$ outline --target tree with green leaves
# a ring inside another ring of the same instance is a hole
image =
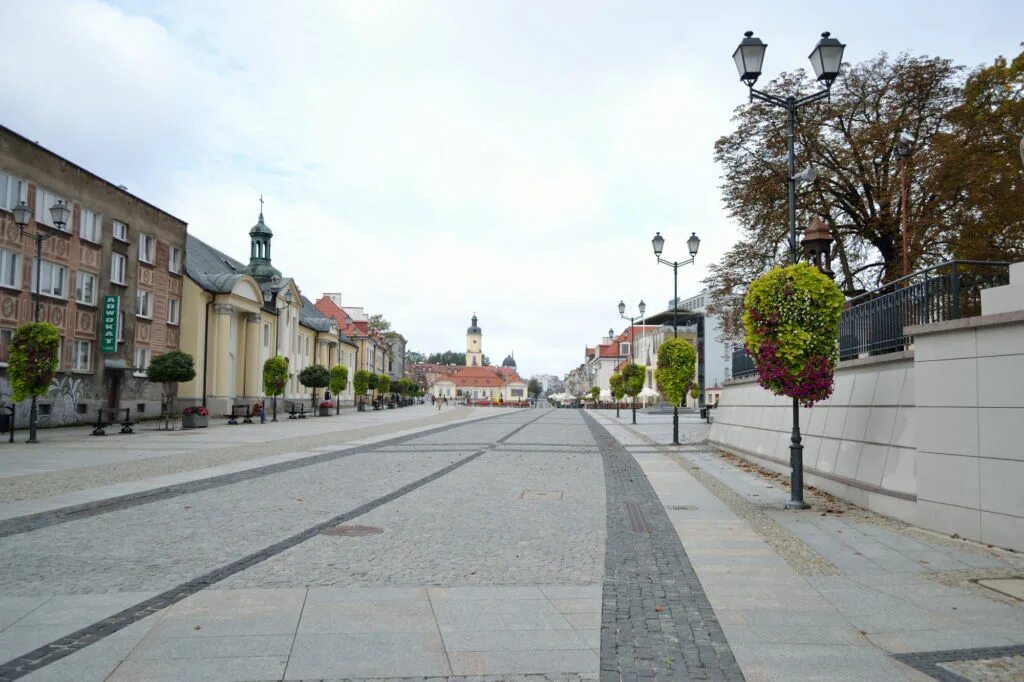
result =
[[[378,380],[377,384],[378,394],[382,396],[390,392],[391,388],[391,380],[389,376],[385,374],[380,374],[382,375],[378,375]]]
[[[625,395],[623,378],[620,373],[616,372],[609,377],[609,388],[612,395],[616,402],[616,416],[619,417],[619,405],[624,395]]]
[[[697,354],[693,345],[685,339],[671,338],[661,343],[657,352],[657,366],[655,372],[655,379],[663,396],[673,405],[673,445],[679,445],[678,410],[694,382],[696,371]]]
[[[194,380],[196,373],[193,357],[189,354],[179,350],[175,350],[154,357],[147,369],[148,380],[152,383],[159,383],[163,385],[163,393],[166,399],[165,428],[171,414],[175,412],[174,407],[178,384]]]
[[[301,370],[299,374],[299,383],[308,388],[312,388],[312,407],[317,407],[317,389],[329,386],[330,382],[330,373],[328,369],[322,365],[315,364],[306,367]]]
[[[272,398],[273,412],[273,421],[277,421],[277,397],[283,394],[289,375],[289,365],[287,359],[281,356],[274,356],[265,361],[263,369],[263,387],[265,395]]]
[[[621,371],[624,393],[631,397],[632,407],[632,423],[636,425],[636,398],[642,390],[646,375],[646,366],[630,362],[626,364]]]
[[[699,388],[696,384],[693,384],[690,389],[690,395],[692,399],[696,401],[699,397],[700,393]]]
[[[465,352],[457,352],[448,350],[442,353],[433,353],[428,356],[426,362],[434,364],[465,366],[466,362],[466,356]],[[490,360],[487,355],[482,355],[482,362],[484,366],[490,366]]]
[[[8,379],[11,385],[13,402],[18,402],[31,397],[30,426],[29,443],[36,443],[37,415],[37,399],[48,391],[57,369],[59,360],[60,332],[54,325],[44,322],[34,322],[21,325],[15,329],[9,349]]]
[[[374,375],[365,370],[359,370],[355,372],[353,379],[353,386],[357,401],[357,404],[361,406],[363,403],[363,398],[368,390],[370,390],[371,379]]]
[[[593,402],[595,407],[597,406],[600,394],[600,389],[598,386],[594,386],[590,389],[589,393],[591,401]]]
[[[336,365],[330,368],[330,380],[329,387],[334,397],[336,409],[336,414],[340,413],[341,394],[347,388],[349,371],[347,367],[343,365]]]
[[[532,377],[528,383],[528,395],[532,396],[535,399],[542,393],[543,389],[541,382],[535,377]]]

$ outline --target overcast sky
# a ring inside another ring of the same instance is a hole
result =
[[[671,269],[656,266],[649,241],[657,229],[666,237],[666,257],[681,259],[691,230],[703,239],[696,266],[680,270],[680,295],[696,294],[707,263],[716,260],[736,238],[736,230],[722,211],[712,142],[729,130],[731,110],[745,100],[730,57],[744,30],[751,29],[769,45],[764,76],[803,66],[822,29],[847,43],[846,61],[860,61],[883,51],[946,56],[969,66],[1016,54],[1024,34],[1024,3],[878,2],[524,2],[464,1],[267,2],[35,1],[4,3],[2,123],[188,222],[191,233],[241,260],[248,259],[248,235],[264,195],[266,221],[274,231],[273,262],[313,300],[325,291],[342,291],[345,303],[384,314],[418,351],[464,350],[464,332],[474,311],[479,315],[485,352],[497,363],[513,349],[522,374],[566,373],[610,326],[621,327],[615,305],[646,300],[649,310],[663,309],[672,295]]]

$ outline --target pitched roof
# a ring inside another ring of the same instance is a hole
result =
[[[329,332],[331,329],[331,318],[327,317],[318,309],[314,305],[307,297],[299,295],[302,305],[300,313],[300,324],[320,332]]]
[[[184,267],[187,275],[203,289],[215,293],[230,293],[239,280],[245,276],[243,264],[216,249],[189,233],[186,237],[186,254]]]

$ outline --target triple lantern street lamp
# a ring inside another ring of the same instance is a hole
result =
[[[813,180],[813,173],[798,175],[796,171],[794,144],[796,112],[802,107],[828,98],[833,83],[839,75],[845,46],[827,32],[823,33],[809,56],[817,80],[825,87],[816,92],[798,97],[793,95],[784,97],[755,89],[754,85],[760,76],[767,45],[747,30],[744,38],[734,52],[733,57],[740,79],[748,87],[750,100],[758,100],[784,109],[787,113],[787,124],[789,244],[791,261],[795,264],[799,261],[796,232],[795,188],[799,181]],[[785,508],[804,509],[809,507],[803,498],[802,459],[803,448],[799,428],[799,401],[794,397],[792,406],[793,420],[790,454],[791,458],[791,498]]]
[[[630,360],[631,364],[635,364],[635,346],[636,334],[634,328],[634,321],[637,319],[642,319],[645,313],[646,307],[645,301],[641,300],[638,305],[639,315],[635,317],[625,315],[626,305],[621,299],[618,305],[618,309],[621,318],[630,320],[630,332],[629,336],[630,352]],[[632,423],[636,425],[636,396],[631,396],[632,410]]]
[[[15,223],[19,227],[19,232],[22,237],[29,237],[35,240],[36,244],[34,305],[34,322],[40,322],[41,302],[40,297],[41,291],[42,249],[42,242],[58,233],[52,231],[40,232],[37,223],[36,232],[30,233],[25,231],[33,216],[32,209],[22,200],[12,211]],[[71,217],[71,209],[64,200],[58,200],[50,209],[50,213],[53,224],[58,231],[63,231]],[[37,397],[33,395],[31,401],[28,443],[38,443],[37,436]]]
[[[679,267],[693,263],[699,248],[700,240],[694,232],[687,241],[688,248],[691,258],[684,261],[669,261],[661,257],[664,248],[665,240],[660,234],[660,232],[656,232],[656,236],[652,240],[653,250],[659,264],[667,265],[673,269],[674,291],[672,302],[673,314],[673,338],[678,338],[677,312],[678,308],[678,271]],[[673,445],[679,445],[678,428],[678,402],[673,407]],[[701,390],[701,400],[704,394]]]

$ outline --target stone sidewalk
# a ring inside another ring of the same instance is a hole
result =
[[[638,426],[630,425],[630,415],[591,411],[637,458],[668,512],[747,680],[1015,680],[1024,679],[1024,581],[1002,581],[998,579],[1024,576],[1024,560],[1021,555],[927,532],[857,508],[811,489],[806,496],[812,508],[803,512],[782,509],[788,497],[788,480],[706,446],[707,427],[690,412],[680,418],[682,447],[671,447],[671,415],[638,415]],[[1019,598],[979,585],[984,579]]]

